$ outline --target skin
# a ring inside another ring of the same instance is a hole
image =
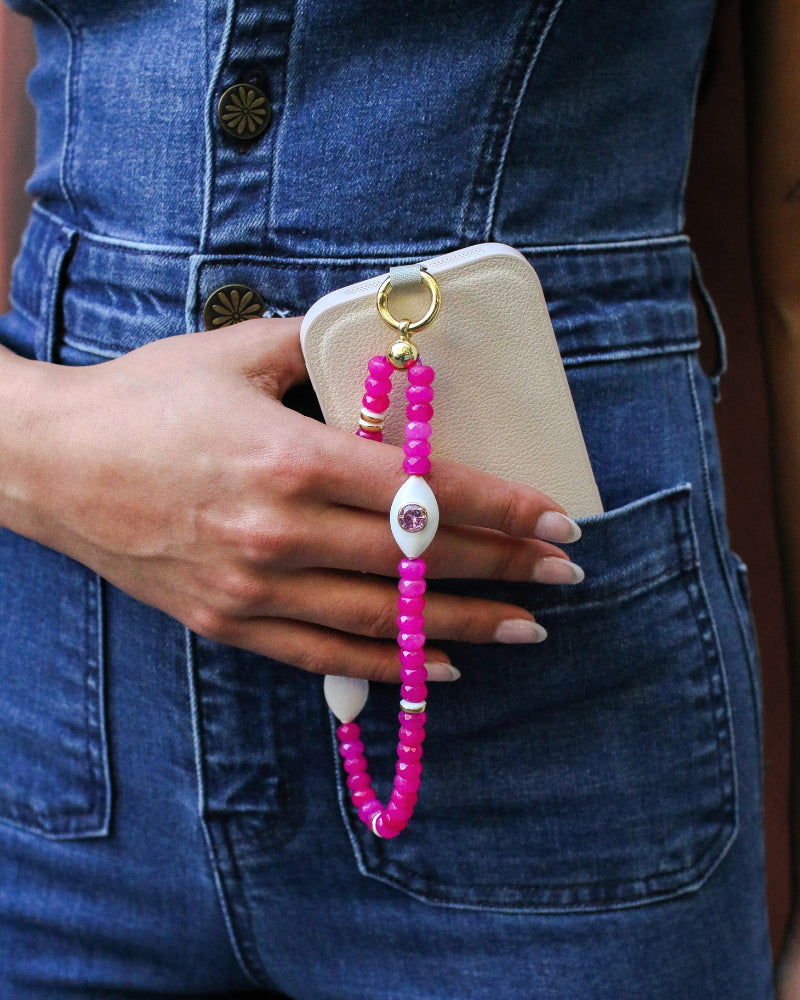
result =
[[[800,4],[795,0],[754,0],[746,8],[745,40],[747,44],[752,227],[757,273],[760,328],[768,382],[771,413],[771,447],[794,688],[800,691],[800,524],[797,517],[797,498],[800,491],[800,259],[797,252],[800,245]],[[800,841],[800,717],[794,697],[794,765],[793,786],[795,801],[793,824],[795,904],[792,924],[778,967],[778,1000],[800,1000],[800,908],[798,904]]]
[[[307,378],[299,341],[300,318],[252,320],[220,334],[202,332],[160,340],[107,363],[77,368],[28,361],[0,349],[0,524],[79,560],[129,594],[164,611],[206,637],[261,653],[310,671],[399,681],[396,636],[396,568],[400,554],[388,537],[387,512],[404,476],[401,449],[334,430],[281,405],[285,390]],[[540,514],[562,509],[538,490],[490,477],[454,463],[438,460],[428,480],[440,504],[441,527],[426,555],[430,577],[471,577],[526,581],[550,559],[565,560],[563,550],[535,536]],[[430,661],[448,662],[434,640],[492,641],[502,621],[534,621],[529,612],[513,605],[430,593],[425,608]]]

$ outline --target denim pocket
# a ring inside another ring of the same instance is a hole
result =
[[[719,644],[700,570],[689,486],[679,486],[585,521],[582,539],[569,552],[587,570],[586,582],[574,588],[453,581],[437,589],[488,596],[529,606],[550,633],[541,646],[511,647],[459,645],[450,652],[464,675],[456,685],[431,685],[423,783],[416,813],[408,830],[394,840],[378,840],[347,809],[346,817],[360,870],[425,901],[438,904],[515,911],[561,912],[609,909],[670,897],[699,887],[725,853],[736,831],[736,791],[729,706]],[[360,721],[379,796],[394,767],[396,690],[376,685]]]

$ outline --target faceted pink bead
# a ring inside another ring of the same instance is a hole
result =
[[[398,720],[401,726],[409,730],[416,730],[424,728],[426,720],[426,712],[416,713],[410,713],[401,710],[398,715]]]
[[[408,456],[418,456],[425,457],[430,455],[432,448],[430,441],[422,439],[410,440],[404,442],[403,447],[404,453]]]
[[[414,385],[428,385],[434,381],[435,375],[434,369],[430,366],[422,364],[419,362],[408,370],[408,382]]]
[[[339,750],[340,754],[345,758],[350,758],[362,756],[364,753],[364,743],[360,740],[354,740],[356,741],[349,742],[345,741],[340,743]]]
[[[421,615],[399,615],[396,620],[397,626],[400,631],[409,633],[418,632],[422,632],[424,628],[424,617]]]
[[[375,823],[375,830],[378,835],[386,839],[390,839],[397,836],[401,832],[404,827],[394,824],[390,816],[385,811],[379,817]]]
[[[410,778],[396,776],[394,780],[394,786],[399,792],[410,793],[418,791],[422,780],[418,777],[408,777]]]
[[[406,411],[406,418],[410,421],[430,421],[433,416],[433,407],[428,403],[415,403],[407,406]]]
[[[366,758],[363,756],[360,757],[346,758],[343,763],[344,769],[348,774],[365,773],[368,766]]]
[[[368,393],[362,397],[362,407],[377,413],[382,413],[389,409],[390,402],[388,395],[372,395]]]
[[[417,685],[411,685],[404,682],[401,686],[401,698],[407,702],[416,703],[426,701],[428,695],[428,691],[425,684]]]
[[[382,432],[376,432],[378,433],[364,431],[362,428],[358,428],[356,432],[357,436],[375,441],[382,442],[383,440],[383,436]]]
[[[406,399],[409,404],[420,404],[431,403],[434,397],[434,392],[432,387],[428,385],[409,385],[406,390]]]
[[[422,614],[425,608],[425,598],[421,596],[403,596],[398,598],[398,612],[406,614]]]
[[[418,776],[422,774],[423,768],[421,762],[415,763],[410,763],[398,761],[396,767],[396,773],[404,777],[408,777],[414,775]]]
[[[397,749],[398,758],[404,761],[412,762],[421,760],[422,755],[422,749],[420,745],[409,746],[398,742]]]
[[[416,651],[421,649],[425,643],[425,634],[420,632],[410,633],[401,632],[398,635],[397,641],[401,648],[410,651]]]
[[[378,355],[371,358],[368,363],[368,369],[371,375],[375,377],[386,377],[390,378],[395,370],[393,366],[385,356]]]
[[[336,731],[339,740],[344,741],[356,740],[360,738],[360,727],[358,723],[354,722],[344,723],[339,725]]]
[[[409,580],[417,580],[422,579],[425,575],[427,568],[426,561],[420,557],[415,559],[402,559],[398,565],[398,571],[401,578]]]
[[[371,396],[388,396],[392,388],[392,384],[391,379],[385,378],[367,377],[364,384],[366,393]]]
[[[409,803],[405,798],[399,799],[392,798],[388,804],[386,812],[391,817],[393,822],[398,824],[402,823],[407,824],[413,815],[414,808],[414,804]]]
[[[390,803],[394,802],[399,806],[413,809],[418,800],[418,793],[402,793],[393,788],[390,799]]]
[[[426,736],[424,728],[411,729],[405,726],[401,726],[398,735],[401,742],[408,746],[420,746],[424,741]]]
[[[401,666],[401,670],[405,669],[421,667],[425,662],[425,654],[424,650],[420,650],[414,651],[401,649],[399,652],[399,661]]]
[[[432,432],[431,424],[427,421],[411,421],[406,424],[405,433],[406,438],[411,439],[426,439],[430,437]]]
[[[373,813],[382,809],[381,803],[378,801],[374,791],[368,790],[352,793],[351,800],[358,811],[359,818],[364,822],[368,822]],[[357,802],[359,796],[363,797]],[[371,796],[369,796],[369,791],[371,791]]]
[[[416,668],[406,668],[401,665],[401,680],[403,684],[411,686],[416,685],[425,685],[427,678],[427,671],[424,667]],[[400,697],[406,697],[404,694]]]
[[[425,593],[426,587],[426,582],[424,579],[416,580],[407,580],[401,579],[398,584],[398,591],[402,597],[418,597]]]
[[[403,466],[403,470],[410,475],[427,475],[431,470],[431,463],[429,458],[422,456],[409,456],[404,459]]]
[[[361,773],[350,774],[346,780],[347,787],[352,791],[357,791],[371,786],[371,777],[365,772],[359,772]]]

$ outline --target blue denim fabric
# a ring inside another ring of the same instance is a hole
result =
[[[300,1000],[661,1000],[753,1000],[771,995],[763,879],[758,668],[743,567],[729,548],[712,409],[713,383],[698,366],[691,249],[682,231],[682,196],[697,79],[713,11],[710,0],[605,3],[433,0],[424,6],[275,1],[15,0],[35,20],[41,58],[29,84],[39,112],[38,159],[30,187],[38,199],[15,267],[12,311],[0,320],[0,341],[24,355],[63,364],[95,364],[153,340],[202,327],[202,304],[213,288],[237,280],[260,290],[271,313],[302,313],[321,294],[404,262],[491,238],[520,247],[540,273],[606,513],[588,521],[571,555],[588,573],[580,588],[436,580],[437,589],[490,596],[530,606],[551,636],[537,647],[451,646],[462,681],[431,688],[423,790],[413,825],[397,840],[378,841],[355,819],[347,802],[320,679],[279,663],[212,643],[114,589],[74,562],[6,531],[0,534],[0,994],[10,1000],[203,995],[275,990]],[[213,112],[222,89],[241,78],[260,82],[273,103],[274,123],[258,143],[244,149],[221,134]],[[397,690],[376,687],[361,719],[380,795],[393,773]]]

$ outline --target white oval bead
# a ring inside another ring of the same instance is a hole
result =
[[[411,475],[400,488],[395,496],[390,511],[390,524],[393,535],[403,554],[408,558],[417,558],[424,552],[433,540],[437,530],[439,521],[439,508],[434,494],[424,477]],[[426,509],[427,515],[427,524],[419,531],[411,532],[404,530],[398,522],[398,512],[408,504],[418,504]]]
[[[369,683],[366,679],[331,675],[326,675],[323,684],[324,695],[329,708],[340,723],[348,723],[353,721],[362,710],[367,700],[369,691]]]

